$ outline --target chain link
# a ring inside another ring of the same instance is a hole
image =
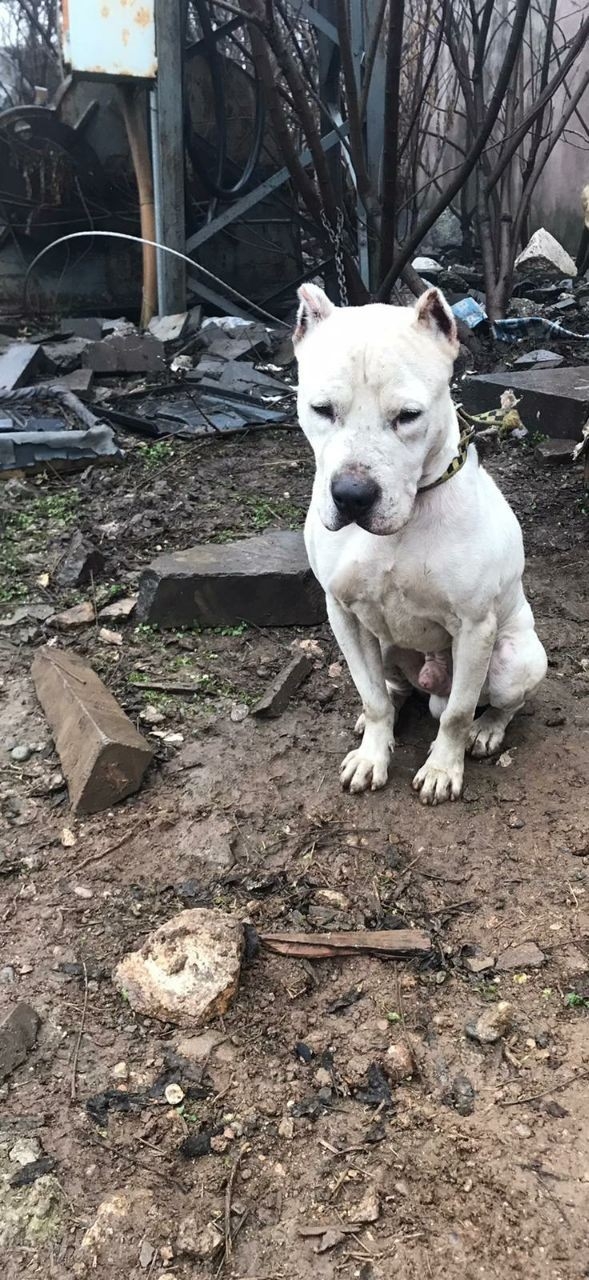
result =
[[[345,273],[345,265],[343,249],[344,216],[342,210],[338,207],[337,214],[336,228],[334,229],[327,217],[324,210],[321,210],[321,222],[334,249],[334,259],[341,306],[348,306],[348,297]]]

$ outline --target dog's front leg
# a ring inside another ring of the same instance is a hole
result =
[[[360,792],[370,788],[375,790],[383,787],[387,780],[390,755],[394,745],[394,708],[388,695],[380,644],[377,638],[365,629],[351,613],[343,608],[334,598],[327,595],[327,610],[332,629],[348,665],[354,683],[362,701],[365,723],[361,746],[346,756],[342,763],[340,773],[342,784],[352,792]]]
[[[487,674],[497,630],[495,616],[490,614],[478,622],[464,621],[452,645],[453,665],[452,686],[447,705],[440,718],[439,732],[432,746],[428,759],[413,780],[413,788],[420,792],[420,798],[424,804],[437,804],[448,799],[456,800],[462,791],[466,742],[482,687]]]

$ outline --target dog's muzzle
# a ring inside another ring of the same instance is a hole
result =
[[[381,496],[381,491],[377,482],[369,475],[363,471],[343,471],[331,479],[331,495],[343,528],[346,524],[357,523],[364,527],[371,513]]]

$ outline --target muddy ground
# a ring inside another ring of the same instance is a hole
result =
[[[34,621],[1,630],[2,702],[0,1014],[26,999],[43,1018],[37,1046],[2,1088],[0,1106],[0,1252],[6,1277],[200,1280],[218,1274],[240,1280],[439,1278],[574,1280],[589,1275],[589,700],[586,520],[580,470],[542,468],[529,447],[507,448],[488,463],[522,520],[528,553],[527,586],[550,663],[547,683],[510,729],[502,761],[469,762],[463,802],[425,810],[408,785],[433,733],[424,703],[408,705],[387,790],[354,799],[338,789],[338,762],[351,745],[358,702],[327,627],[312,631],[322,650],[310,678],[280,720],[261,725],[245,714],[303,632],[236,628],[220,632],[158,634],[129,620],[121,647],[104,644],[92,625],[59,640],[90,660],[143,731],[181,734],[181,743],[154,738],[158,757],[140,794],[110,813],[74,820],[28,673],[34,649],[56,631]],[[152,446],[125,439],[128,460],[118,469],[10,483],[0,494],[5,531],[1,591],[5,614],[29,599],[64,606],[89,596],[44,585],[77,527],[101,543],[107,567],[94,585],[98,605],[134,588],[140,569],[158,550],[300,523],[310,489],[310,456],[300,435],[285,430],[236,440]],[[135,1015],[110,983],[112,964],[176,911],[195,905],[218,905],[269,929],[425,927],[435,939],[433,959],[417,964],[365,958],[313,963],[260,953],[244,970],[239,996],[224,1021],[195,1036]],[[483,1047],[465,1036],[465,1026],[502,999],[513,1005],[513,1027],[496,1044]],[[20,1141],[53,1160],[55,1168],[28,1188],[12,1188]],[[379,1068],[391,1043],[411,1047],[416,1069],[390,1090]],[[541,965],[496,971],[492,964],[510,945],[531,941],[543,952]],[[196,693],[173,696],[147,689],[148,680],[196,682]],[[233,1252],[213,1248],[223,1234],[229,1186]],[[169,1106],[162,1091],[173,1080],[187,1095],[179,1107]],[[15,762],[9,750],[20,744],[38,747],[26,762]],[[467,967],[472,955],[489,957],[490,967],[475,975]],[[121,1191],[107,1219],[97,1206]],[[212,1132],[215,1151],[199,1156]]]

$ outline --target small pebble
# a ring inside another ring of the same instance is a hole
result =
[[[180,1085],[176,1083],[171,1083],[166,1086],[165,1093],[166,1100],[170,1105],[175,1106],[181,1104],[185,1096],[184,1092]]]
[[[9,985],[15,982],[16,976],[14,968],[10,965],[4,965],[0,970],[0,984]]]
[[[23,864],[29,871],[34,872],[40,870],[43,864],[43,857],[38,853],[33,853],[24,856],[22,860]]]
[[[127,1063],[122,1061],[114,1065],[111,1073],[113,1078],[118,1080],[125,1081],[129,1078],[129,1071]]]
[[[286,1140],[292,1140],[294,1133],[294,1120],[290,1117],[284,1117],[281,1121],[278,1130],[278,1136]]]
[[[522,829],[525,825],[524,820],[520,818],[516,813],[510,813],[508,820],[508,824],[509,828],[514,829]]]
[[[523,1138],[530,1138],[532,1135],[532,1131],[528,1125],[521,1123],[517,1123],[515,1126],[515,1131],[517,1135]]]
[[[84,886],[75,886],[73,891],[75,896],[85,900],[90,900],[93,896],[93,890],[88,887]]]
[[[22,744],[14,747],[11,751],[11,758],[18,763],[23,763],[27,761],[32,754],[32,749],[30,745],[26,744]]]

